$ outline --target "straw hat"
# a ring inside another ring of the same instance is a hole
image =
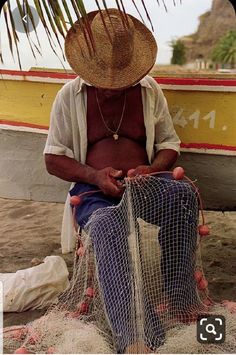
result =
[[[89,12],[87,17],[80,22],[75,22],[68,32],[65,41],[65,53],[68,61],[73,70],[82,78],[87,82],[96,87],[110,89],[122,89],[133,85],[143,78],[151,69],[155,63],[157,52],[157,44],[150,30],[138,20],[130,15],[121,15],[119,9],[110,9],[107,11],[103,9],[102,14],[98,11]],[[89,21],[95,46],[95,52],[90,41],[89,49],[85,37],[89,38],[89,32],[84,30],[86,21]],[[107,30],[106,30],[102,21],[105,21]]]

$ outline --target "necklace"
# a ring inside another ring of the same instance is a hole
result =
[[[118,133],[122,123],[124,115],[126,103],[126,90],[124,93],[124,102],[122,112],[120,119],[120,120],[117,127],[115,131],[110,128],[107,124],[102,113],[102,112],[98,98],[97,89],[95,89],[96,97],[97,104],[99,109],[100,115],[102,119],[103,123],[107,130],[113,134],[114,141],[119,139],[119,137]]]

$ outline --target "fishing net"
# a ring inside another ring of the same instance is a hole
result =
[[[168,353],[231,353],[236,351],[236,328],[235,315],[226,310],[223,306],[214,304],[208,293],[207,282],[204,276],[200,254],[200,240],[209,233],[205,225],[198,226],[199,208],[199,195],[197,189],[186,179],[178,180],[154,176],[144,176],[125,180],[125,191],[119,205],[99,209],[94,212],[83,230],[78,229],[73,276],[69,287],[58,297],[58,302],[51,307],[43,317],[23,327],[5,330],[4,335],[4,344],[7,349],[14,350],[18,347],[20,352],[49,353],[122,353],[126,352],[141,353],[147,352]],[[196,339],[196,323],[198,316],[203,314],[221,314],[226,317],[227,329],[226,341],[222,344],[199,344]]]

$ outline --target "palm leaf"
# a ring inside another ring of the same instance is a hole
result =
[[[24,0],[25,6],[27,11],[27,15],[28,14],[32,24],[34,31],[38,44],[39,48],[41,48],[41,46],[38,35],[36,28],[34,19],[31,9],[27,0]],[[41,52],[40,53],[41,55]]]
[[[57,13],[57,15],[59,18],[66,33],[68,29],[67,28],[66,22],[62,11],[61,8],[60,4],[59,4],[58,0],[55,0],[51,2],[52,8],[54,8],[54,6]]]
[[[220,39],[213,50],[212,55],[212,60],[216,62],[226,63],[230,63],[233,67],[236,61],[236,31],[234,30],[230,30]]]
[[[51,48],[53,52],[59,60],[63,68],[65,69],[64,65],[59,56],[57,52],[54,47],[55,47],[55,44],[51,35],[51,33],[44,16],[43,11],[41,4],[39,0],[34,0],[34,4],[41,21],[44,27],[44,29],[48,38],[49,43]],[[62,52],[64,55],[63,51]],[[64,57],[63,58],[64,60]]]
[[[1,32],[0,34],[0,63],[3,63],[4,65],[4,62],[2,54],[1,41]]]
[[[50,30],[47,25],[47,23],[44,17],[43,11],[39,0],[34,0],[34,4],[37,12],[42,23],[49,40],[50,45],[52,45],[53,41]]]
[[[68,19],[71,26],[73,26],[74,21],[73,20],[71,16],[70,10],[69,9],[67,5],[67,1],[66,0],[62,0],[62,3],[66,13]]]
[[[94,53],[96,50],[96,45],[87,15],[85,0],[33,0],[35,8],[46,33],[50,46],[54,53],[56,54],[54,39],[55,39],[63,55],[63,60],[65,60],[63,48],[62,48],[60,36],[64,37],[67,32],[67,24],[69,23],[72,28],[74,24],[73,16],[77,19],[77,24],[83,32],[87,47],[88,47],[90,54]],[[4,17],[6,25],[8,39],[10,50],[14,58],[13,41],[16,48],[17,55],[19,60],[18,36],[15,27],[15,23],[10,11],[10,0],[8,0],[8,7],[5,6]],[[36,59],[35,50],[41,54],[40,40],[36,28],[32,12],[29,4],[29,0],[22,0],[23,4],[32,23],[37,42],[37,46],[30,36],[27,25],[22,21],[32,54]],[[147,7],[148,0],[141,0],[141,4],[137,5],[137,0],[131,0],[143,23],[145,23],[140,11],[140,7],[144,8],[145,13],[153,31],[153,25]],[[126,12],[125,0],[115,0],[116,6],[122,15],[122,20],[124,28],[129,27],[128,18]],[[16,0],[18,9],[22,18],[25,14],[22,6],[20,0]],[[111,37],[106,25],[103,15],[101,15],[102,21],[108,37],[111,41]],[[104,8],[107,12],[109,17],[108,4],[106,0],[101,0]],[[95,0],[99,12],[101,12],[101,8],[98,0]],[[2,51],[0,51],[0,61],[3,58]],[[161,0],[166,10],[165,0]],[[175,6],[177,1],[176,0],[172,0]],[[160,0],[157,0],[157,4],[160,5]],[[72,9],[69,8],[71,4]],[[56,56],[60,59],[58,55]]]
[[[55,44],[52,37],[51,32],[48,26],[44,16],[43,10],[41,5],[40,0],[34,0],[34,4],[40,19],[44,27],[45,32],[48,38],[49,43],[51,48],[53,52],[59,60],[62,65],[62,66],[65,70],[64,65],[59,56],[57,52],[54,47],[55,47]],[[63,54],[63,51],[62,52]]]
[[[135,4],[135,0],[132,0],[134,7],[135,5],[136,10],[138,13],[142,22],[143,22],[144,25],[145,23],[145,22],[141,14],[141,12],[140,12],[138,7],[136,3]]]
[[[63,51],[60,40],[59,39],[57,29],[54,23],[53,19],[51,15],[48,7],[45,0],[42,0],[42,3],[44,8],[49,22],[52,30],[56,38],[58,44],[61,50],[63,57],[64,61],[65,59],[64,53]],[[59,28],[58,31],[60,32]]]
[[[63,14],[57,1],[58,0],[54,0],[54,1],[49,2],[49,9],[54,20],[56,27],[59,31],[63,38],[65,37],[65,32],[67,32],[67,28],[65,20]],[[64,26],[64,31],[63,29]]]
[[[167,13],[167,8],[164,0],[162,0],[163,5]]]
[[[19,40],[15,26],[14,18],[13,18],[11,9],[10,0],[7,1],[7,6],[9,11],[8,11],[10,19],[12,31],[13,40],[14,42],[17,54],[18,66],[19,64],[20,69],[22,68],[21,65],[19,50],[18,46],[18,42]],[[14,60],[14,55],[13,58]]]
[[[89,42],[90,40],[91,47],[92,45],[92,49],[94,52],[96,51],[94,39],[92,33],[91,27],[89,22],[88,19],[87,13],[82,0],[76,0],[76,2],[82,17],[83,17],[83,25],[84,23],[83,31],[86,36],[87,33],[89,40],[89,41],[88,42],[86,38],[87,44],[87,46]],[[91,50],[90,46],[89,47]]]
[[[88,50],[89,50],[90,54],[92,54],[93,48],[92,50],[91,44],[89,40],[86,31],[83,29],[85,29],[85,25],[83,21],[82,20],[82,16],[80,12],[81,10],[83,13],[83,8],[79,7],[81,8],[79,9],[75,0],[70,0],[72,6],[75,14],[77,18],[77,22],[75,25],[74,22],[71,16],[67,16],[70,22],[73,29],[75,26],[79,26],[81,31],[84,33],[84,36]],[[69,11],[67,4],[64,8],[66,12],[70,12]],[[81,51],[83,55],[83,52],[78,39],[78,44],[81,50]]]
[[[128,27],[129,27],[129,22],[127,14],[125,8],[123,1],[124,0],[120,0],[121,4],[121,6],[124,16],[125,19]]]
[[[9,37],[10,35],[9,42],[9,46],[12,53],[13,60],[14,58],[14,54],[12,46],[12,37],[15,45],[17,56],[19,68],[22,69],[20,58],[20,55],[18,45],[17,43],[19,39],[18,38],[14,23],[14,20],[11,11],[10,5],[10,1],[8,1],[3,7],[4,15],[7,28],[7,32]],[[8,22],[8,18],[7,14],[9,14],[11,25],[11,32],[10,30]],[[2,54],[1,57],[2,59]]]
[[[101,11],[101,8],[99,4],[98,0],[95,0],[97,6],[100,12],[102,21],[108,37],[111,43],[112,41],[108,28],[107,28],[103,14]],[[110,20],[111,24],[112,24],[112,23],[107,7],[105,8],[108,14],[108,16]]]
[[[7,30],[7,32],[9,43],[10,50],[12,55],[13,55],[13,51],[12,40],[11,34],[9,26],[8,17],[7,5],[4,5],[3,7],[3,11],[5,19],[6,26]]]
[[[31,42],[32,42],[29,35],[29,31],[28,27],[24,21],[23,22],[23,18],[25,14],[25,13],[19,0],[16,0],[17,5],[20,15],[23,26],[28,40],[28,42],[30,46],[31,51],[35,59],[36,59],[36,56]]]
[[[143,6],[147,17],[151,25],[152,31],[154,31],[154,28],[150,17],[145,4],[144,0],[141,0]]]
[[[79,19],[81,16],[76,3],[75,0],[70,0],[71,3],[74,11],[78,20],[79,20]]]
[[[76,0],[76,4],[77,4],[79,10],[82,17],[85,17],[87,14],[84,4],[83,0]]]
[[[115,0],[117,7],[120,12],[121,17],[124,27],[126,28],[128,25],[127,17],[126,16],[128,15],[124,16],[118,0]]]

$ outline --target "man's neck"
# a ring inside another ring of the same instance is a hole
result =
[[[104,89],[98,89],[97,87],[96,91],[97,90],[99,97],[103,98],[107,98],[118,97],[123,96],[125,90],[123,89],[116,90]]]

